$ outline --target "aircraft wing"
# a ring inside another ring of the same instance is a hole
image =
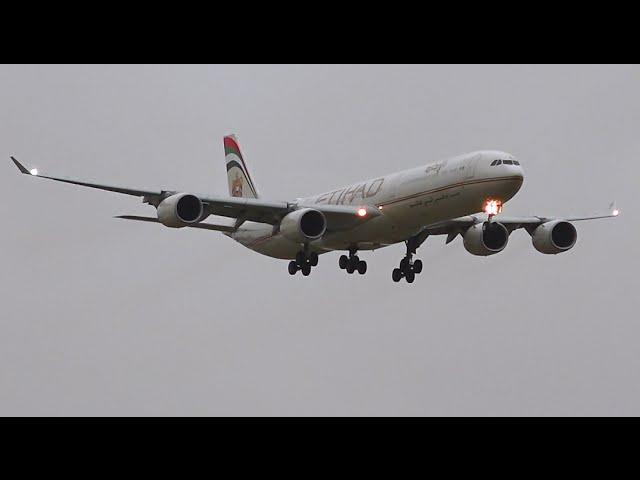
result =
[[[531,231],[541,224],[556,220],[561,220],[570,222],[610,218],[618,217],[620,210],[615,206],[615,202],[612,202],[607,211],[585,216],[552,217],[534,216],[513,217],[500,214],[492,217],[492,222],[498,222],[502,224],[511,232],[520,228],[524,228]],[[450,243],[456,236],[475,224],[486,222],[489,217],[485,214],[478,214],[453,219],[426,226],[419,235],[426,237],[430,235],[448,235],[447,243]]]
[[[259,199],[228,197],[215,197],[203,195],[199,196],[209,214],[214,215],[235,218],[240,222],[249,221],[277,225],[285,215],[293,211],[303,208],[312,208],[320,211],[324,214],[327,221],[327,231],[334,232],[349,229],[380,215],[379,209],[372,207],[362,207],[343,205],[302,205],[286,202],[270,202]]]
[[[33,169],[29,170],[16,159],[12,157],[10,157],[21,173],[35,177],[40,178],[48,179],[60,182],[82,186],[92,188],[124,194],[135,196],[150,196],[148,197],[156,196],[160,197],[163,192],[161,191],[130,188],[119,186],[113,186],[76,180],[63,177],[53,177],[40,174],[37,169]]]
[[[259,199],[202,195],[196,195],[203,203],[205,211],[210,215],[227,217],[237,219],[238,225],[246,221],[251,221],[276,225],[289,213],[305,206],[287,202],[270,202]],[[155,190],[124,187],[84,181],[63,177],[57,177],[40,174],[37,169],[28,169],[15,158],[10,157],[21,173],[35,177],[106,191],[134,196],[142,197],[144,202],[156,206],[164,199],[181,192],[169,190]],[[376,208],[338,205],[309,205],[308,208],[313,208],[323,212],[327,220],[327,230],[332,231],[338,231],[356,226],[381,214]],[[144,221],[140,218],[128,218],[126,219]],[[205,226],[197,228],[210,228]]]

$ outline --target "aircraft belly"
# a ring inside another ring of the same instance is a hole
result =
[[[288,260],[295,259],[296,254],[301,250],[301,245],[291,241],[279,234],[270,237],[259,243],[248,247],[255,251],[264,255],[280,259],[286,259]]]
[[[465,186],[464,191],[467,202],[470,202],[469,208],[474,209],[473,214],[482,210],[484,201],[488,199],[498,199],[506,202],[515,196],[521,187],[523,182],[521,177],[512,177],[493,181],[489,180],[482,183],[477,183]]]
[[[274,228],[270,225],[251,222],[247,222],[239,230],[231,235],[232,238],[248,248],[261,254],[271,257],[281,259],[295,259],[296,254],[301,250],[301,245],[286,238],[277,232],[274,236]],[[317,242],[311,242],[312,250],[316,251],[319,253],[325,253],[325,250],[320,247]]]
[[[403,241],[415,230],[397,226],[389,217],[383,215],[372,220],[354,229],[348,231],[328,233],[322,240],[321,246],[328,249],[335,250],[345,250],[354,245],[358,245],[361,250],[373,249]]]

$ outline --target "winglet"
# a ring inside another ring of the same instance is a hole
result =
[[[11,159],[16,165],[20,171],[20,173],[24,173],[26,175],[38,175],[38,171],[34,169],[34,170],[31,171],[27,170],[25,166],[21,164],[18,160],[15,159],[15,157],[11,157]]]
[[[615,201],[614,201],[610,204],[609,209],[612,216],[617,217],[620,213],[620,211]]]

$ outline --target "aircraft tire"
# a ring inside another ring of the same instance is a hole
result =
[[[290,261],[288,267],[288,271],[290,275],[294,275],[297,273],[298,269],[298,267],[295,261]]]
[[[403,275],[401,270],[399,268],[395,268],[392,273],[392,277],[393,281],[397,283],[401,280]]]
[[[406,258],[403,258],[400,263],[399,269],[400,269],[404,274],[407,270],[406,266],[410,264]]]
[[[407,261],[401,266],[401,270],[405,276],[409,275],[411,273],[415,273],[411,264]]]
[[[415,274],[419,274],[422,272],[423,268],[423,264],[421,260],[416,260],[413,265],[413,271]]]
[[[359,261],[358,263],[357,270],[360,275],[362,275],[366,274],[367,270],[367,263],[364,261]]]

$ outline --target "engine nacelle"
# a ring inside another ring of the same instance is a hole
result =
[[[162,201],[157,208],[157,212],[158,218],[163,225],[173,228],[181,228],[198,222],[203,219],[203,205],[200,199],[195,195],[184,193],[180,193],[171,196]]]
[[[323,213],[317,210],[309,208],[305,208],[291,212],[283,218],[280,224],[280,231],[284,237],[298,243],[304,243],[318,239],[322,237],[326,231],[327,224],[326,219]]]
[[[463,234],[464,246],[469,253],[479,256],[489,256],[501,252],[507,245],[509,237],[509,232],[505,226],[497,222],[484,222],[472,226]]]
[[[561,220],[556,220],[542,224],[535,229],[531,235],[534,248],[538,251],[545,254],[556,254],[565,252],[572,248],[576,243],[577,239],[577,232],[574,226],[569,222]]]

